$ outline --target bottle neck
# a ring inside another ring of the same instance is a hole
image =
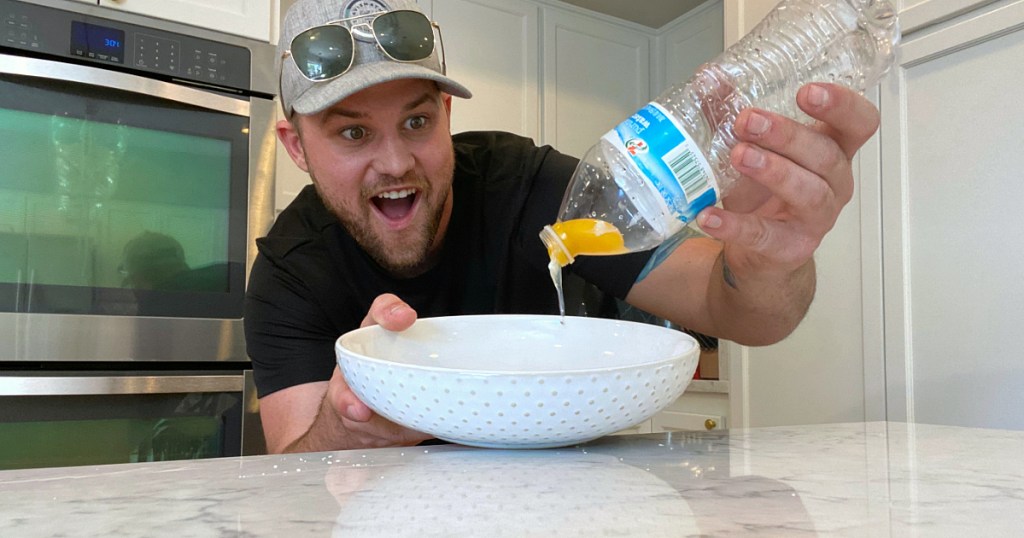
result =
[[[549,255],[559,266],[564,267],[574,262],[574,257],[562,240],[550,225],[546,225],[540,232],[540,238],[547,250]]]

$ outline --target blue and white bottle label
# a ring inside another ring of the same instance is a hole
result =
[[[697,145],[665,108],[653,102],[642,108],[611,131],[604,135],[604,139],[626,155],[628,159],[661,195],[671,213],[684,223],[692,221],[701,210],[716,203],[719,198],[716,183],[709,164]]]

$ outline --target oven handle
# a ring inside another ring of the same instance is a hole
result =
[[[250,117],[250,103],[242,99],[234,98],[203,91],[182,85],[169,83],[124,73],[61,62],[25,57],[5,55],[0,54],[0,73],[53,80],[62,82],[69,81],[87,85],[120,90],[164,99],[243,117]]]
[[[70,396],[93,395],[126,395],[195,393],[242,392],[244,384],[243,375],[169,375],[165,376],[68,376],[55,377],[35,376],[16,377],[12,376],[0,376],[0,396]]]

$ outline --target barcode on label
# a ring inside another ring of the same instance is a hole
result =
[[[696,198],[711,188],[709,179],[696,155],[686,144],[681,144],[664,156],[663,160],[673,173],[684,193],[687,203],[691,203]]]

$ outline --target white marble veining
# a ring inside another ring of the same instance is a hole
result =
[[[447,446],[250,457],[211,460],[0,472],[0,537],[72,536],[269,536],[735,536],[1022,536],[1024,530],[1024,432],[891,423],[867,423],[608,437],[575,448],[513,451]]]

